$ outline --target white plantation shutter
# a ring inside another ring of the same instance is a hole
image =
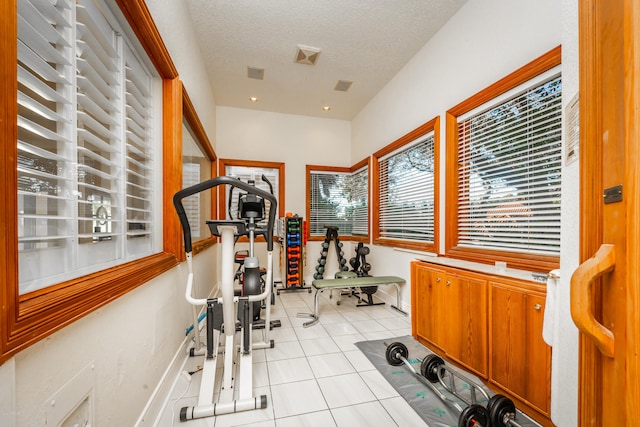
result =
[[[149,222],[150,176],[151,81],[153,76],[141,66],[131,51],[125,50],[126,40],[111,15],[105,15],[106,7],[87,0],[64,1],[19,0],[18,8],[18,234],[20,293],[24,293],[115,265],[152,252],[151,244],[126,244],[125,207],[129,205],[125,197],[125,180],[131,181],[125,169],[144,176],[133,196],[146,199],[144,221]],[[125,134],[136,133],[136,143],[141,155],[125,148]]]
[[[459,169],[458,224],[458,245],[464,247],[504,250],[515,252],[549,255],[559,255],[560,243],[561,138],[561,78],[558,76],[543,82],[539,82],[512,98],[459,121],[458,129],[459,141],[458,161]]]
[[[331,226],[338,227],[340,236],[368,235],[368,167],[366,166],[352,173],[348,172],[320,171],[310,171],[310,178],[311,184],[309,230],[311,236],[323,236],[327,233],[325,226]]]
[[[379,219],[379,234],[381,238],[395,239],[428,243],[434,243],[434,135],[432,131],[410,145],[404,147],[380,160],[379,165],[379,192],[380,196]]]
[[[69,5],[60,1],[56,5],[41,2],[19,1],[18,6],[18,182],[18,249],[20,254],[19,271],[21,290],[31,290],[21,284],[36,281],[40,274],[51,276],[64,273],[72,264],[72,240],[76,233],[74,171],[75,157],[73,127],[74,76],[72,66],[74,53],[69,39],[72,33],[72,12]]]
[[[125,122],[126,144],[126,231],[129,241],[128,247],[129,253],[148,252],[151,248],[151,222],[153,218],[151,213],[153,172],[152,166],[153,156],[151,138],[152,119],[151,90],[151,78],[131,51],[127,46],[125,58]]]
[[[115,178],[122,155],[122,146],[119,142],[120,135],[119,124],[121,113],[119,62],[117,39],[111,27],[99,16],[92,15],[83,5],[76,5],[76,30],[77,34],[76,47],[77,125],[78,193],[78,235],[80,243],[91,243],[97,240],[118,239],[112,232],[117,231],[115,214],[121,209],[117,202],[121,199]],[[110,258],[115,259],[118,255],[118,245],[109,245]]]

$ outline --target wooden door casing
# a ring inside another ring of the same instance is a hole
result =
[[[615,245],[616,263],[613,272],[594,283],[593,297],[597,320],[613,332],[614,342],[613,357],[604,356],[585,334],[580,336],[579,377],[579,426],[612,426],[627,425],[640,419],[639,353],[640,301],[639,243],[640,224],[639,167],[640,157],[638,143],[640,126],[640,0],[579,0],[580,80],[580,176],[581,188],[580,259],[582,263],[591,257],[603,243]],[[613,185],[622,185],[622,202],[603,204],[603,190]]]

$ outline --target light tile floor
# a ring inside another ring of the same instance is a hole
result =
[[[426,426],[424,422],[397,392],[390,385],[354,344],[359,341],[383,339],[411,334],[410,319],[387,306],[356,307],[356,297],[342,297],[340,306],[336,304],[337,290],[331,300],[327,291],[320,296],[320,322],[308,328],[301,326],[307,319],[297,317],[297,313],[311,313],[313,305],[313,294],[305,291],[281,292],[272,308],[272,318],[281,320],[282,327],[271,330],[269,338],[275,340],[275,348],[253,351],[253,379],[254,395],[267,395],[267,408],[183,422],[179,421],[180,408],[196,404],[201,372],[193,373],[190,382],[184,374],[177,378],[170,398],[158,420],[158,426],[211,427],[238,426],[271,427],[329,426],[348,427]],[[202,358],[185,358],[184,370],[193,371],[202,362]]]

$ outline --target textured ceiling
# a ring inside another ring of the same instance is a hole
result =
[[[216,105],[351,120],[367,103],[457,11],[468,0],[187,0],[214,93]],[[321,49],[315,66],[299,64],[294,62],[299,45]],[[264,68],[264,80],[248,78],[247,67]],[[354,81],[348,92],[334,91],[337,80]],[[260,100],[254,104],[248,100],[255,95]],[[321,110],[324,105],[332,106],[330,111]]]

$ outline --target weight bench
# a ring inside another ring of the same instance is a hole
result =
[[[303,324],[305,328],[313,325],[319,321],[319,294],[326,290],[340,290],[385,285],[395,285],[397,293],[397,301],[395,306],[391,304],[391,307],[401,313],[408,315],[405,311],[401,310],[398,306],[400,302],[400,284],[404,284],[405,280],[399,277],[393,276],[381,276],[377,277],[364,277],[348,278],[326,279],[318,279],[313,281],[312,285],[316,290],[314,298],[314,313],[299,313],[297,317],[307,317],[313,319]]]

